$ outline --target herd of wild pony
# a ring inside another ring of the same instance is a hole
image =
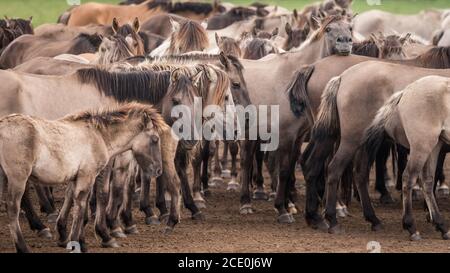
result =
[[[6,18],[0,21],[0,116],[0,198],[6,209],[12,239],[18,252],[29,252],[19,224],[20,213],[24,213],[31,229],[40,237],[52,239],[47,223],[56,223],[58,245],[64,247],[70,242],[78,242],[83,252],[87,250],[84,228],[91,218],[95,218],[95,231],[104,247],[120,247],[115,239],[139,232],[132,215],[134,199],[139,199],[139,210],[145,214],[145,225],[166,223],[165,233],[170,233],[179,221],[181,199],[195,221],[205,220],[202,213],[213,184],[228,178],[228,190],[240,190],[240,215],[253,213],[251,200],[274,200],[278,223],[292,223],[297,212],[298,197],[295,173],[298,164],[306,181],[305,220],[311,228],[339,234],[338,217],[345,217],[352,197],[360,202],[365,218],[375,231],[382,228],[369,196],[369,173],[375,162],[376,187],[382,204],[394,202],[387,186],[389,176],[386,164],[391,155],[397,190],[401,191],[403,211],[403,227],[413,241],[421,238],[412,213],[412,202],[418,191],[422,192],[428,212],[427,218],[442,234],[442,239],[450,239],[449,227],[439,210],[435,194],[449,195],[449,189],[442,170],[450,140],[450,10],[427,10],[411,15],[398,15],[376,10],[355,14],[352,10],[352,0],[327,0],[293,11],[281,7],[255,3],[245,7],[223,2],[173,2],[169,0],[127,1],[116,5],[87,3],[72,7],[61,15],[56,24],[44,24],[33,29],[31,19]],[[180,104],[194,110],[194,97],[201,97],[204,106],[217,105],[223,110],[240,105],[278,105],[280,141],[277,151],[263,152],[259,147],[264,140],[197,141],[173,138],[170,127],[177,120],[171,116],[171,109]],[[66,184],[64,203],[59,209],[55,205],[53,187]],[[35,210],[32,195],[39,201],[40,211],[48,215],[45,222]],[[262,172],[264,164],[270,173],[270,186],[265,187]],[[150,201],[151,180],[156,180],[156,198]],[[189,166],[193,167],[193,182],[187,175]],[[71,230],[67,231],[69,216],[72,220]]]

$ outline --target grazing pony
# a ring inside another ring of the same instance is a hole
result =
[[[7,184],[7,199],[9,226],[17,252],[29,252],[21,231],[19,223],[19,216],[21,199],[27,187],[29,180],[46,185],[57,185],[70,182],[66,195],[63,207],[58,218],[58,222],[67,217],[72,203],[74,204],[72,229],[69,237],[70,241],[79,242],[82,250],[86,250],[84,231],[87,203],[90,192],[97,176],[114,156],[128,150],[132,150],[138,154],[137,158],[142,169],[151,175],[158,176],[162,171],[161,153],[158,133],[167,127],[162,118],[153,107],[135,103],[131,103],[97,111],[87,111],[67,116],[55,121],[51,121],[19,114],[7,116],[0,120],[1,149],[0,154],[0,184]],[[68,239],[65,233],[60,234],[60,241],[64,242]],[[15,151],[13,157],[11,150]]]

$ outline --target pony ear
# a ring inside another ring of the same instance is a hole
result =
[[[276,28],[272,31],[272,38],[278,35],[279,31],[279,28],[278,27]]]
[[[176,69],[172,71],[170,75],[170,81],[173,83],[177,82],[179,78],[178,75],[179,77],[178,69]]]
[[[256,15],[259,17],[265,17],[269,14],[269,10],[268,12],[265,8],[262,7],[258,7],[256,11]]]
[[[203,72],[202,70],[200,71],[191,77],[190,79],[193,85],[196,89],[199,89],[200,85],[201,73]]]
[[[170,21],[172,27],[172,31],[175,32],[177,32],[180,28],[180,24],[176,21],[171,18]]]
[[[291,36],[292,32],[292,28],[290,24],[288,23],[286,23],[285,28],[285,30],[288,36]]]
[[[133,22],[133,28],[136,33],[138,33],[140,29],[140,24],[139,19],[140,18],[136,17]]]
[[[219,46],[219,42],[220,38],[217,33],[216,31],[215,36],[215,40],[217,45]]]
[[[33,18],[33,16],[30,16],[28,20],[30,23],[32,22]]]
[[[319,29],[322,23],[322,20],[319,18],[315,16],[311,16],[311,18],[313,21],[314,22],[319,26]]]
[[[434,34],[432,40],[432,45],[437,46],[439,43],[444,34],[444,30],[440,29],[441,30],[437,30]]]
[[[117,18],[114,17],[113,20],[112,25],[112,29],[114,34],[118,34],[117,33],[119,29],[119,23],[117,19]]]
[[[208,24],[207,20],[203,20],[203,22],[201,24],[202,27],[206,30],[208,26]]]
[[[406,42],[408,42],[411,36],[411,33],[408,33],[406,34],[402,37],[400,38],[400,42],[403,46]]]
[[[223,66],[227,68],[228,66],[228,58],[226,57],[224,52],[222,50],[219,55],[219,59]]]
[[[297,9],[294,9],[293,12],[293,16],[296,21],[297,19],[298,21],[299,17]]]

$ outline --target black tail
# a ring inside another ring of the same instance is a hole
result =
[[[312,127],[314,123],[314,116],[312,108],[309,99],[307,91],[307,85],[310,78],[316,68],[312,65],[302,67],[295,75],[293,81],[290,85],[288,89],[290,104],[291,109],[295,116],[299,117],[305,114]]]

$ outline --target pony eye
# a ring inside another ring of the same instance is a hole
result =
[[[172,102],[174,105],[178,105],[182,103],[181,102],[180,99],[176,98],[172,98]]]
[[[239,82],[233,82],[232,85],[233,88],[240,88],[241,86]]]
[[[327,27],[326,30],[327,33],[331,32],[331,28]]]

